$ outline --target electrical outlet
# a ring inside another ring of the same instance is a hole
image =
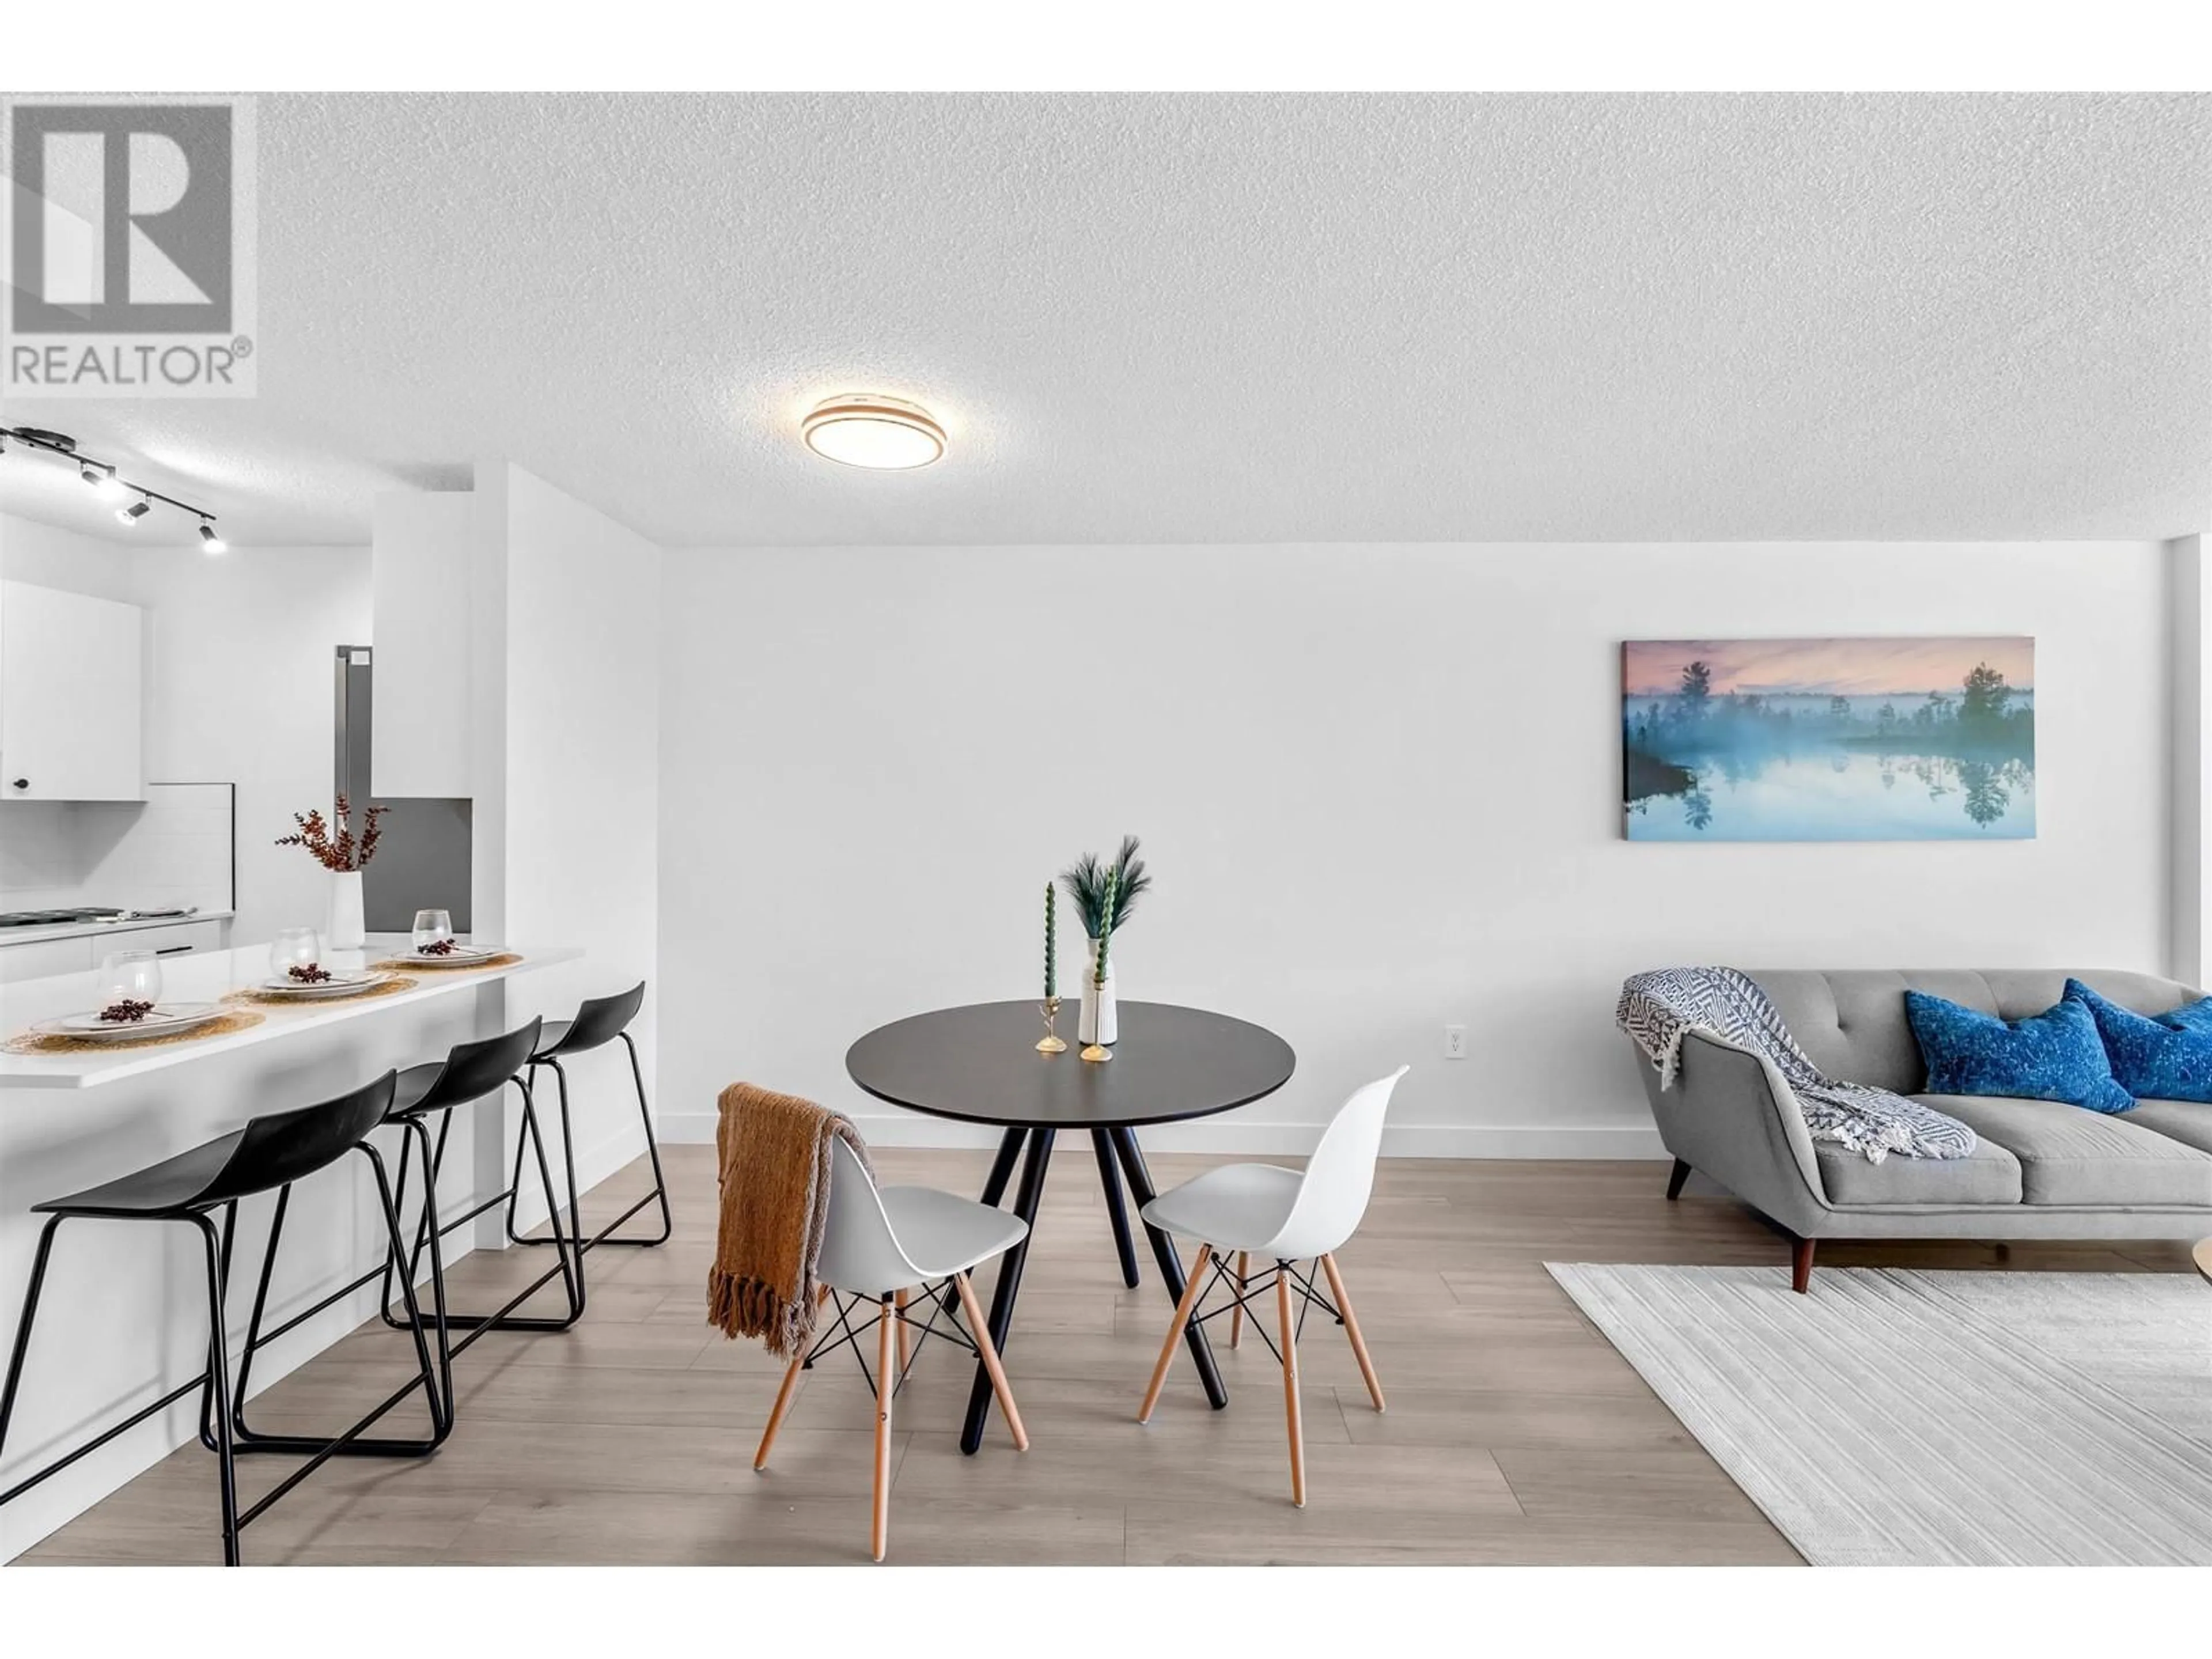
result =
[[[1443,1044],[1443,1057],[1448,1060],[1464,1060],[1468,1054],[1466,1025],[1460,1024],[1450,1024],[1444,1026]]]

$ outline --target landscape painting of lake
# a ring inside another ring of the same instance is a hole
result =
[[[2028,838],[2035,836],[2035,712],[2033,638],[1959,636],[1630,641],[1622,646],[1622,732],[1626,836],[1638,841],[1880,841]]]

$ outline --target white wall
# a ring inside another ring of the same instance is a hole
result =
[[[147,778],[161,781],[230,781],[237,783],[237,916],[232,937],[242,942],[267,938],[283,925],[319,925],[327,904],[326,873],[300,849],[275,848],[295,811],[329,806],[333,774],[333,652],[339,643],[369,643],[373,617],[368,550],[365,548],[240,548],[214,557],[186,547],[131,548],[0,514],[0,576],[135,603],[147,609],[144,715]]]
[[[146,732],[148,776],[160,781],[236,782],[238,914],[232,936],[242,944],[265,939],[285,926],[321,926],[327,908],[329,876],[303,849],[272,844],[293,828],[292,814],[314,806],[330,811],[334,771],[334,653],[337,645],[369,643],[372,618],[369,557],[366,548],[252,548],[211,557],[183,549],[139,551],[135,601],[147,606],[150,649]]]
[[[1030,994],[1036,974],[1039,886],[1076,853],[1140,832],[1158,882],[1115,949],[1123,994],[1216,1006],[1277,1028],[1299,1051],[1298,1077],[1270,1101],[1195,1130],[1185,1144],[1306,1146],[1269,1125],[1313,1123],[1356,1083],[1410,1060],[1393,1114],[1393,1149],[1428,1153],[1646,1155],[1658,1151],[1626,1047],[1610,1023],[1620,978],[1656,964],[2165,966],[2168,957],[2168,564],[2157,544],[1879,544],[700,550],[667,555],[662,636],[661,890],[664,1115],[673,1134],[710,1133],[714,1092],[742,1076],[876,1115],[842,1073],[845,1047],[872,1025],[927,1006]],[[2013,843],[1630,845],[1619,832],[1618,646],[1622,639],[1871,633],[2028,633],[2037,637],[2039,837]],[[1441,1060],[1445,1022],[1469,1025],[1471,1060]],[[936,1139],[944,1127],[909,1117],[869,1131]]]
[[[659,897],[659,549],[520,467],[490,460],[477,470],[477,568],[471,601],[475,615],[476,896],[478,933],[526,947],[532,942],[582,946],[583,962],[514,981],[507,998],[510,1024],[533,1013],[568,1018],[582,996],[613,994],[645,980],[653,986],[633,1031],[653,1099]],[[572,1066],[580,1178],[587,1185],[643,1151],[626,1060],[618,1045],[581,1056]]]
[[[376,675],[371,773],[384,797],[467,797],[474,787],[470,719],[455,717],[472,702],[473,552],[476,547],[476,499],[470,492],[401,492],[378,495],[374,505],[374,571]]]

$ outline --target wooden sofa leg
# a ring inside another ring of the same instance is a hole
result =
[[[1799,1294],[1808,1292],[1814,1262],[1816,1242],[1809,1238],[1798,1238],[1793,1242],[1792,1261],[1792,1290]]]
[[[1666,1192],[1667,1200],[1673,1201],[1678,1198],[1692,1170],[1692,1166],[1680,1158],[1675,1158],[1674,1162]]]

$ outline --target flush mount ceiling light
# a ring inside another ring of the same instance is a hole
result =
[[[902,399],[870,393],[851,393],[824,399],[805,417],[801,429],[806,445],[818,455],[842,464],[875,470],[909,470],[932,464],[944,454],[947,443],[943,428],[922,407]]]

